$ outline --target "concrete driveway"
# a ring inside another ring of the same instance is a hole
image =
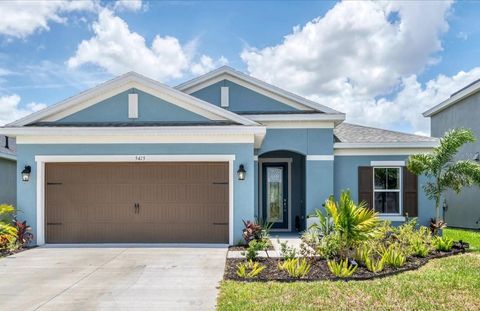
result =
[[[83,247],[43,247],[30,250],[0,260],[0,310],[215,310],[218,283],[223,275],[227,248],[186,248],[85,246]]]

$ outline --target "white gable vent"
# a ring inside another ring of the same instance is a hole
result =
[[[138,117],[138,94],[128,94],[128,118],[133,119],[139,118]]]
[[[229,87],[221,87],[221,107],[229,107]]]

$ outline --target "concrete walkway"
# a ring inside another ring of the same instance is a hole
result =
[[[227,248],[209,247],[203,248],[127,247],[43,247],[30,250],[15,255],[0,259],[0,310],[214,310],[219,282],[223,276]]]

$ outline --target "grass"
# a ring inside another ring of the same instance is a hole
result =
[[[480,231],[478,230],[457,229],[449,228],[445,228],[443,231],[444,236],[448,236],[447,237],[456,241],[461,240],[468,242],[470,245],[471,250],[479,252],[480,250]]]
[[[265,283],[258,282],[246,283],[231,281],[222,282],[218,303],[218,310],[477,310],[480,305],[480,251],[480,232],[454,229],[445,229],[445,235],[456,240],[461,239],[470,243],[478,251],[441,259],[434,259],[418,270],[404,273],[395,276],[369,281],[353,281],[349,282],[335,281],[284,283],[273,282]]]

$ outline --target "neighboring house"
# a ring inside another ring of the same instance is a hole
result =
[[[233,244],[241,240],[243,220],[252,220],[257,217],[272,223],[275,231],[294,232],[305,228],[307,215],[312,214],[332,194],[338,197],[343,189],[350,189],[355,200],[365,200],[385,218],[398,223],[405,220],[404,215],[417,216],[424,225],[434,214],[434,203],[427,200],[421,186],[426,179],[410,174],[405,168],[405,161],[410,154],[431,151],[438,143],[438,139],[399,133],[344,123],[345,114],[278,88],[227,67],[221,68],[173,88],[135,73],[128,73],[10,124],[0,132],[18,138],[18,207],[27,213],[27,219],[34,229],[37,244],[91,242],[200,242]],[[32,166],[29,181],[23,181],[20,177],[25,166]]]
[[[16,148],[15,139],[7,136],[0,135],[0,204],[7,204],[16,205],[16,182],[17,177],[16,168]]]
[[[477,139],[475,143],[465,145],[460,151],[458,155],[458,159],[473,159],[479,162],[480,142],[480,80],[478,80],[454,93],[446,100],[423,113],[424,117],[431,117],[431,135],[434,137],[442,137],[446,131],[456,128],[467,128],[472,130]],[[472,187],[463,189],[459,195],[450,190],[445,196],[445,219],[448,225],[454,227],[473,228],[477,229],[480,228],[480,189],[477,185]]]

